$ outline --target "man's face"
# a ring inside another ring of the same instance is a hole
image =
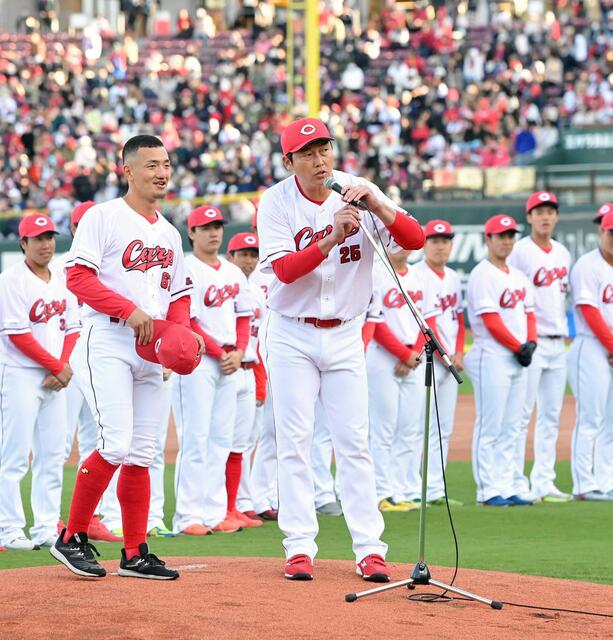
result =
[[[516,241],[516,231],[506,231],[502,233],[486,236],[486,244],[487,244],[490,256],[499,260],[505,260],[510,254]]]
[[[256,268],[259,260],[259,251],[256,249],[247,248],[249,249],[243,249],[237,250],[228,255],[229,260],[241,269],[246,277],[250,276]]]
[[[452,247],[452,239],[444,236],[434,236],[427,239],[424,246],[424,253],[426,260],[435,265],[444,265],[448,262]]]
[[[295,174],[301,184],[308,185],[322,185],[326,178],[332,175],[334,160],[332,145],[330,141],[324,140],[322,141],[316,141],[308,145],[299,151],[293,153],[291,160],[287,160],[288,166]]]
[[[39,267],[43,267],[47,266],[53,257],[56,245],[55,234],[51,232],[46,232],[35,237],[21,239],[20,243],[27,259]]]
[[[194,244],[194,248],[205,253],[216,253],[219,249],[223,240],[223,223],[216,221],[208,224],[190,229],[188,233]]]
[[[170,160],[164,147],[145,148],[141,146],[136,153],[128,155],[124,167],[124,172],[131,188],[147,201],[153,201],[163,199],[166,195],[171,174]]]
[[[551,236],[558,219],[558,212],[556,208],[550,204],[542,204],[532,209],[527,215],[527,220],[536,234],[540,236]]]

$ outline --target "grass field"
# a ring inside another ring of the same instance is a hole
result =
[[[487,569],[613,584],[613,554],[611,550],[611,527],[613,508],[611,503],[570,503],[559,505],[542,504],[521,508],[490,509],[476,506],[470,462],[453,462],[449,464],[448,481],[450,495],[465,502],[465,506],[452,511],[459,541],[460,567]],[[179,537],[172,539],[155,539],[150,545],[159,556],[257,556],[282,557],[281,534],[275,523],[267,523],[262,527],[233,534],[220,534],[198,538]],[[386,514],[385,540],[389,545],[388,560],[407,563],[407,578],[417,559],[418,511],[404,514]],[[454,566],[454,549],[446,509],[432,506],[427,512],[426,560],[433,565]],[[343,518],[320,517],[319,558],[334,559],[352,559],[350,539]],[[0,553],[0,569],[56,564],[46,550]],[[66,467],[62,515],[66,518],[75,475],[75,467]],[[167,465],[166,483],[168,495],[166,516],[169,525],[174,506],[172,487],[174,465]],[[103,561],[119,558],[119,544],[97,543]],[[569,463],[561,462],[558,466],[559,487],[564,490],[570,490]],[[23,483],[24,495],[28,495],[29,475]],[[436,576],[442,580],[450,578],[450,573]],[[28,523],[32,519],[28,508]]]

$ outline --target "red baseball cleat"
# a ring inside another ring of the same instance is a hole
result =
[[[237,510],[232,511],[228,512],[227,516],[233,520],[239,521],[243,527],[259,527],[263,525],[263,521],[250,518],[245,514]]]
[[[112,542],[122,542],[123,538],[115,535],[103,524],[98,516],[94,515],[91,520],[88,529],[88,538],[92,540]]]
[[[256,512],[252,510],[249,510],[241,513],[253,520],[255,520],[264,521],[260,517]]]
[[[377,554],[370,554],[361,560],[356,566],[356,573],[367,581],[380,583],[389,582],[391,578],[391,574],[383,557]]]
[[[284,575],[286,579],[304,581],[313,580],[313,563],[309,556],[302,554],[298,554],[289,558],[285,566],[285,570]]]
[[[180,532],[185,535],[197,535],[195,536],[204,535],[208,535],[212,533],[211,529],[201,524],[196,523],[188,526]]]
[[[265,511],[258,514],[261,519],[266,520],[274,521],[278,520],[278,512],[275,510],[269,509]]]
[[[213,527],[212,530],[215,533],[231,533],[236,532],[242,530],[243,524],[237,520],[227,515],[224,520]]]

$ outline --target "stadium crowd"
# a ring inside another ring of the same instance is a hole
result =
[[[62,232],[67,233],[70,210],[76,201],[107,200],[123,190],[121,175],[115,160],[124,140],[141,131],[160,135],[176,167],[170,196],[187,201],[197,196],[258,191],[285,175],[278,143],[279,132],[288,122],[284,15],[276,14],[271,2],[260,2],[251,29],[219,30],[204,9],[192,17],[181,12],[175,36],[136,39],[130,31],[118,36],[101,16],[75,35],[35,32],[0,36],[0,210],[47,209]],[[494,13],[486,26],[470,27],[466,16],[443,7],[404,11],[390,3],[377,20],[369,20],[365,28],[350,2],[328,2],[321,13],[322,115],[339,141],[342,169],[391,186],[390,195],[400,201],[428,198],[428,180],[435,168],[504,166],[528,162],[557,144],[560,127],[608,124],[613,120],[613,77],[610,73],[613,2],[601,2],[602,18],[595,22],[585,17],[580,3],[571,3],[575,11],[520,23],[503,11]],[[0,220],[1,234],[14,238],[19,219]],[[168,210],[173,223],[184,225],[188,205]],[[252,212],[246,205],[233,208],[231,217],[247,222]],[[297,53],[304,48],[302,36],[297,34]],[[304,98],[297,90],[296,104]]]

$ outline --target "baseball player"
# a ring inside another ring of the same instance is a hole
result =
[[[313,579],[313,559],[318,549],[314,541],[318,530],[310,455],[314,425],[314,407],[318,396],[329,421],[336,459],[339,489],[357,563],[356,572],[367,580],[388,582],[391,576],[384,559],[388,546],[380,540],[384,521],[377,507],[372,461],[368,448],[368,407],[365,362],[361,335],[363,319],[372,294],[373,249],[358,224],[361,220],[372,233],[379,233],[387,246],[392,238],[405,249],[420,248],[424,242],[421,226],[366,180],[333,170],[332,138],[323,121],[305,117],[291,123],[280,136],[285,167],[293,174],[264,193],[257,213],[263,269],[278,276],[270,285],[268,300],[270,311],[261,330],[261,351],[270,382],[278,453],[279,505],[279,524],[285,535],[284,546],[287,557],[285,578],[297,580]],[[324,183],[329,176],[341,182],[343,195],[329,190]],[[362,199],[372,214],[362,215],[351,202]]]
[[[444,220],[435,219],[425,225],[424,259],[412,268],[426,290],[436,292],[436,303],[439,313],[426,319],[444,348],[449,355],[458,371],[463,371],[465,325],[464,321],[462,288],[459,275],[447,266],[451,252],[454,233],[450,223]],[[446,465],[450,438],[452,434],[457,401],[458,385],[446,366],[442,364],[439,358],[434,358],[434,369],[440,425],[440,439],[436,422],[437,416],[434,403],[431,404],[427,498],[429,504],[445,505],[445,487],[443,471]],[[461,501],[448,497],[447,500],[451,506],[463,506]],[[444,466],[441,466],[441,440],[442,442],[442,457]]]
[[[55,558],[77,575],[102,578],[107,572],[96,560],[86,532],[97,505],[112,477],[120,467],[117,492],[121,506],[124,543],[118,572],[120,576],[153,579],[176,579],[179,574],[149,552],[146,539],[150,494],[149,466],[153,457],[162,404],[162,355],[169,353],[167,348],[176,349],[177,371],[181,361],[194,367],[203,348],[202,340],[188,329],[191,285],[186,274],[180,234],[157,212],[157,202],[166,196],[171,170],[168,155],[161,141],[153,136],[139,135],[128,140],[122,152],[123,170],[129,188],[125,196],[91,207],[79,224],[66,266],[68,288],[83,302],[83,330],[71,359],[76,378],[97,421],[98,447],[79,468],[67,525],[50,551]],[[140,357],[149,351],[148,359],[159,353],[159,363]],[[190,343],[178,339],[187,332]],[[174,345],[170,333],[178,337]]]
[[[66,460],[71,455],[75,433],[78,425],[77,435],[80,466],[89,455],[95,450],[97,442],[97,428],[95,420],[87,404],[85,396],[76,382],[66,387],[66,400],[67,424],[68,430],[66,448]],[[96,513],[92,518],[87,531],[89,539],[112,542],[121,542],[121,537],[114,535]],[[73,237],[82,218],[88,209],[96,204],[92,201],[86,201],[75,206],[71,214],[70,231]],[[105,502],[119,513],[120,511],[116,493],[116,475],[105,492],[101,504]],[[51,265],[54,273],[65,282],[64,268],[69,254],[65,254]],[[78,305],[77,298],[67,289],[67,295],[74,305]],[[61,523],[61,529],[65,524]]]
[[[56,228],[47,215],[36,214],[23,218],[19,225],[20,246],[26,258],[0,273],[0,448],[0,545],[16,550],[31,550],[38,546],[51,546],[55,541],[60,510],[66,430],[65,388],[73,376],[68,360],[79,330],[78,310],[68,296],[64,282],[48,268],[54,254]],[[34,525],[30,530],[31,540],[24,533],[25,519],[20,491],[21,482],[28,469],[30,452],[32,452],[32,490],[31,497]]]
[[[540,191],[532,194],[526,202],[525,209],[532,233],[516,242],[507,264],[520,270],[533,285],[538,339],[538,346],[528,370],[527,392],[521,424],[516,457],[516,475],[515,482],[520,494],[532,499],[555,503],[570,501],[572,496],[559,490],[555,484],[555,471],[556,449],[560,417],[566,384],[566,359],[565,338],[568,334],[565,300],[568,289],[571,258],[567,249],[552,237],[558,218],[558,201],[554,194]],[[530,486],[524,474],[525,453],[528,428],[535,402],[537,407],[537,415],[534,439],[534,463],[530,476]]]
[[[191,535],[205,535],[211,532],[228,533],[239,531],[246,524],[228,514],[229,502],[226,481],[226,468],[232,448],[236,411],[238,378],[235,374],[240,368],[248,344],[253,303],[243,272],[218,254],[223,238],[223,216],[217,208],[205,204],[192,211],[188,218],[188,233],[195,252],[186,261],[193,285],[191,315],[191,328],[201,335],[206,345],[206,355],[191,376],[175,377],[173,391],[173,411],[176,419],[179,448],[175,471],[176,511],[173,520],[173,531]]]
[[[602,219],[604,215],[612,211],[613,211],[613,203],[606,203],[601,205],[598,210],[596,215],[593,219],[593,223],[599,225],[601,224]]]
[[[398,286],[382,264],[377,263],[374,274],[374,294],[381,306],[383,322],[376,325],[373,338],[368,347],[366,355],[368,379],[370,430],[370,448],[374,461],[378,502],[380,511],[407,511],[418,508],[416,502],[421,496],[420,464],[422,450],[423,424],[422,410],[425,398],[425,378],[420,356],[423,344],[423,336]],[[440,312],[436,305],[435,289],[426,287],[422,275],[406,263],[410,252],[405,250],[392,254],[391,261],[402,287],[425,319],[435,318]]]
[[[579,500],[613,501],[613,261],[613,210],[603,214],[599,230],[600,242],[599,247],[581,257],[575,265],[571,273],[571,286],[575,308],[575,319],[577,334],[568,354],[568,367],[569,381],[576,399],[577,417],[572,437],[571,456],[571,467],[573,483],[573,494]]]
[[[473,473],[477,487],[477,501],[483,505],[501,507],[513,505],[522,506],[533,504],[518,495],[518,489],[515,484],[515,458],[520,432],[520,422],[524,408],[527,380],[527,371],[537,340],[532,288],[526,277],[518,270],[506,264],[515,243],[517,230],[516,221],[505,213],[489,218],[485,225],[485,238],[488,251],[487,257],[477,264],[469,276],[467,297],[469,320],[474,332],[474,346],[465,357],[466,369],[473,383],[476,407],[476,418],[473,436]]]

